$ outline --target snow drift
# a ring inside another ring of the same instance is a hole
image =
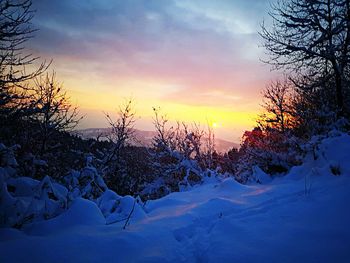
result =
[[[230,178],[222,180],[212,180],[184,192],[172,193],[160,199],[144,203],[129,196],[122,197],[108,190],[94,202],[79,198],[75,200],[67,211],[52,219],[30,223],[20,230],[5,227],[0,229],[0,262],[20,262],[24,261],[43,262],[101,262],[105,261],[120,262],[350,262],[350,212],[348,208],[350,201],[350,135],[334,132],[325,137],[317,137],[306,146],[309,150],[301,166],[293,167],[285,177],[277,177],[272,180],[257,167],[253,171],[263,184],[242,185]],[[4,191],[4,183],[2,183],[1,205],[13,202],[12,196]],[[18,192],[26,192],[24,188]]]

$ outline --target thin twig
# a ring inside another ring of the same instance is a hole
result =
[[[135,207],[136,202],[136,198],[134,201],[134,203],[132,209],[129,214],[127,219],[123,227],[123,229],[126,229],[126,227],[128,224],[130,219]]]

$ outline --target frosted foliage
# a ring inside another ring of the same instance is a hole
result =
[[[93,200],[100,196],[104,192],[108,189],[102,177],[98,172],[96,168],[91,165],[92,160],[89,156],[87,160],[87,165],[80,171],[72,171],[65,177],[65,181],[68,188],[70,192],[69,195],[72,200],[79,196],[88,199]]]

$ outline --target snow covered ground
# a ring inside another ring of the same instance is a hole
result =
[[[260,185],[242,185],[231,179],[220,181],[213,179],[189,191],[171,194],[158,200],[148,202],[143,206],[136,205],[129,224],[124,230],[125,219],[118,223],[118,217],[108,216],[106,225],[106,211],[101,211],[95,203],[84,199],[76,199],[68,211],[53,219],[28,225],[21,231],[8,228],[0,228],[0,262],[350,262],[350,136],[344,134],[323,140],[317,150],[317,161],[310,152],[303,165],[292,169],[288,175]],[[98,202],[102,209],[112,202],[115,194],[108,192]],[[132,197],[124,197],[119,205],[124,206],[124,211],[132,209],[134,203]],[[257,176],[265,177],[262,173]]]

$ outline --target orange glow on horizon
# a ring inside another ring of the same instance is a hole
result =
[[[258,46],[257,35],[265,4],[249,5],[249,9],[255,16],[247,16],[245,7],[232,1],[219,3],[206,2],[183,4],[176,1],[171,4],[160,1],[147,6],[139,3],[137,9],[131,1],[123,1],[107,4],[108,8],[115,7],[115,12],[103,12],[102,19],[89,19],[90,10],[98,12],[106,9],[105,1],[94,1],[79,5],[73,1],[38,1],[36,8],[35,21],[38,31],[34,39],[28,42],[28,50],[43,60],[54,60],[50,67],[56,71],[57,81],[62,83],[72,103],[80,108],[81,113],[86,116],[79,128],[107,127],[103,112],[115,113],[126,98],[134,98],[137,117],[136,128],[147,130],[153,129],[152,122],[152,107],[160,107],[162,112],[172,121],[197,122],[204,128],[209,124],[215,131],[217,137],[238,141],[244,131],[254,127],[256,117],[260,109],[261,98],[259,92],[274,75],[260,60],[266,55]],[[78,5],[81,12],[79,16],[67,10],[76,10]],[[55,14],[52,18],[47,16],[53,9]],[[160,16],[151,16],[155,11]],[[71,20],[77,23],[66,23]]]
[[[92,74],[82,79],[62,73],[58,75],[58,80],[63,79],[63,85],[71,99],[71,102],[79,107],[82,114],[86,116],[82,123],[78,128],[89,128],[108,127],[103,112],[116,113],[119,107],[127,99],[132,98],[134,102],[137,119],[136,128],[147,130],[153,130],[152,118],[153,118],[152,107],[160,107],[161,113],[166,115],[170,121],[183,121],[187,123],[196,123],[205,129],[208,124],[215,130],[215,134],[220,138],[233,141],[238,142],[245,130],[250,130],[254,127],[259,108],[260,99],[253,97],[248,106],[246,102],[242,102],[239,96],[234,97],[234,101],[230,104],[223,100],[232,97],[232,94],[213,94],[220,97],[214,97],[217,102],[212,101],[210,106],[205,105],[208,101],[195,100],[195,104],[187,103],[180,98],[176,97],[172,98],[171,93],[176,89],[176,85],[166,85],[163,81],[149,80],[136,80],[124,79],[115,85],[109,82],[102,82]],[[184,91],[184,98],[188,97],[193,98]]]
[[[153,130],[152,120],[153,116],[153,107],[160,107],[162,114],[166,115],[171,122],[178,121],[183,121],[187,123],[196,123],[205,129],[208,123],[214,129],[217,137],[237,142],[245,130],[253,128],[258,111],[235,111],[234,107],[230,108],[217,106],[204,106],[186,105],[173,102],[161,101],[157,99],[143,99],[134,97],[136,115],[137,117],[136,128],[147,130]],[[99,113],[99,117],[94,117],[87,120],[83,128],[96,127],[103,127],[104,119],[102,112],[117,113],[119,105],[123,103],[127,97],[119,97],[108,94],[98,93],[91,95],[82,95],[72,91],[71,96],[72,102],[77,101],[79,106],[87,111]],[[94,122],[96,118],[100,119],[99,123]],[[87,118],[92,113],[87,113]]]

